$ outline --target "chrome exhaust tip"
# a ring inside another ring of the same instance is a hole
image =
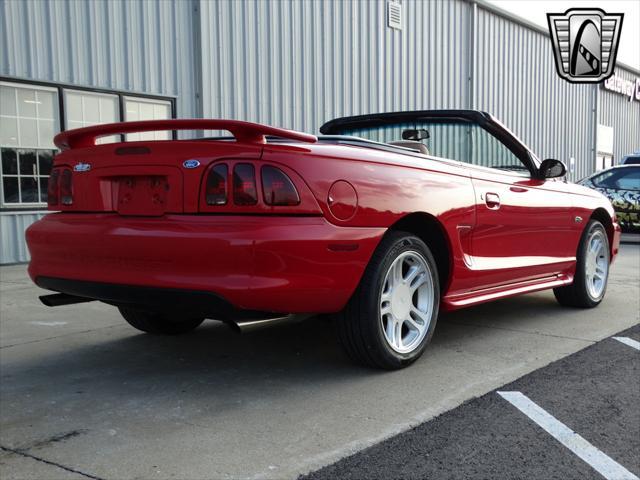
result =
[[[301,322],[312,316],[311,314],[291,314],[277,317],[256,319],[247,319],[227,322],[232,330],[238,333],[247,333],[278,325],[292,324]]]
[[[58,293],[56,294],[44,295],[39,297],[40,300],[45,306],[52,307],[67,305],[90,302],[95,301],[95,299],[88,298],[75,296],[62,293]]]

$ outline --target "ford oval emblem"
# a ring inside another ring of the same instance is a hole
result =
[[[194,159],[190,159],[183,162],[183,164],[184,168],[191,169],[196,168],[201,165],[199,161]]]

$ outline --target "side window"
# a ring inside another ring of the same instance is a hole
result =
[[[640,191],[640,168],[617,168],[605,172],[593,178],[592,183],[598,187],[603,188]]]
[[[617,183],[619,189],[627,190],[640,191],[640,169],[633,168],[631,169],[618,179]]]
[[[528,173],[528,169],[524,163],[505,145],[502,142],[487,131],[476,125],[474,125],[472,130],[471,163],[475,165],[497,169],[505,171],[513,171],[517,172]]]
[[[467,123],[443,123],[429,125],[425,127],[430,133],[430,137],[426,142],[431,154],[439,157],[446,158],[484,167],[526,174],[530,173],[525,164],[504,144],[490,133],[478,125]]]

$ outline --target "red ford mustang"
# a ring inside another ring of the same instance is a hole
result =
[[[591,308],[603,301],[610,264],[618,250],[620,231],[610,202],[596,191],[562,181],[566,167],[556,159],[542,161],[490,114],[465,109],[377,114],[332,120],[321,127],[322,137],[239,121],[198,119],[136,122],[97,126],[62,132],[54,141],[63,152],[56,157],[48,189],[49,214],[29,228],[26,235],[32,258],[28,271],[37,285],[60,293],[40,297],[49,306],[97,300],[116,306],[131,325],[148,333],[177,334],[193,330],[207,317],[242,327],[270,323],[303,314],[333,313],[341,342],[351,357],[362,364],[389,369],[404,367],[420,357],[433,334],[439,310],[460,308],[513,295],[552,288],[560,304]],[[138,132],[185,129],[226,130],[231,136],[188,140],[146,141],[96,144],[97,137]]]

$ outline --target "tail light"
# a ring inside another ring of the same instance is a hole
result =
[[[237,214],[322,215],[322,212],[313,193],[297,173],[286,165],[274,165],[259,160],[237,159],[225,159],[220,162],[215,162],[206,170],[201,179],[198,211],[222,214]]]
[[[257,205],[257,192],[255,174],[255,169],[253,165],[248,163],[239,163],[235,165],[233,172],[233,193],[234,203],[241,206],[252,205]]]
[[[209,171],[206,184],[206,203],[209,205],[225,205],[227,202],[227,188],[228,168],[226,164],[218,164]]]
[[[73,205],[72,179],[72,173],[70,169],[65,168],[60,175],[59,185],[59,189],[60,203],[63,205]]]
[[[60,169],[54,169],[51,174],[48,180],[47,197],[48,205],[53,206],[57,205],[59,200],[58,195],[58,182],[60,173]]]
[[[263,189],[264,201],[267,205],[274,206],[294,206],[300,204],[300,197],[291,179],[281,170],[272,166],[265,165],[261,169],[262,185]]]

